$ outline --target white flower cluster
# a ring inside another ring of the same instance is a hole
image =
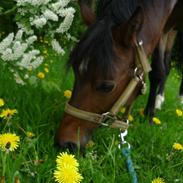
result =
[[[46,25],[47,21],[45,17],[41,16],[42,17],[35,16],[35,18],[31,23],[31,25],[35,25],[36,28],[43,28],[44,25]]]
[[[60,34],[69,40],[76,41],[76,39],[68,32],[73,22],[75,12],[74,8],[69,6],[70,0],[15,0],[17,4],[17,12],[16,16],[17,20],[18,32],[15,34],[11,33],[5,38],[0,42],[0,60],[14,66],[9,68],[13,74],[17,83],[24,84],[24,82],[27,77],[21,75],[19,71],[33,69],[35,69],[41,65],[44,57],[40,56],[40,51],[34,48],[34,43],[37,39],[37,36],[34,35],[37,29],[45,35],[51,43],[53,50],[62,55],[65,53],[59,42],[55,39],[56,35]]]
[[[59,0],[56,2],[51,4],[51,6],[53,10],[53,11],[57,12],[61,9],[65,8],[67,5],[68,7],[68,5],[70,1],[71,0]]]
[[[53,49],[58,53],[62,55],[66,52],[62,49],[62,48],[59,43],[56,39],[53,39],[51,43]]]
[[[45,10],[45,12],[43,14],[44,16],[47,20],[58,21],[58,17],[57,14],[56,14],[50,10],[49,9]]]
[[[29,19],[26,22],[30,24],[30,29],[32,29],[32,33],[34,28],[39,29],[40,29],[46,28],[46,32],[47,30],[51,36],[52,34],[52,39],[54,39],[54,35],[60,33],[62,34],[67,33],[71,26],[74,18],[75,10],[73,7],[68,7],[68,3],[69,4],[71,0],[14,0],[17,2],[18,8],[18,12],[19,12],[21,16],[25,17],[28,15]],[[58,48],[58,44],[55,44],[55,41],[53,41],[54,45],[53,49],[59,53],[63,54],[63,50],[59,44],[60,49],[55,49]],[[21,28],[23,28],[22,25]],[[54,46],[57,45],[56,47]]]
[[[22,39],[23,31],[21,30],[20,29],[14,37],[14,33],[10,33],[7,37],[0,42],[0,55],[2,60],[7,61],[15,61],[20,60],[20,62],[17,62],[17,65],[27,69],[31,67],[35,68],[35,65],[39,66],[39,64],[35,64],[31,65],[36,61],[37,56],[40,54],[40,51],[35,49],[27,51],[28,47],[29,49],[31,44],[32,45],[37,39],[37,37],[33,35],[33,36],[28,37],[25,41]]]
[[[34,33],[35,32],[31,29],[29,29],[21,24],[20,22],[16,22],[17,25],[20,31],[21,28],[22,31],[26,33],[26,35],[33,35]]]
[[[60,16],[65,17],[63,21],[60,25],[59,28],[57,28],[56,32],[59,33],[63,33],[68,31],[72,24],[74,17],[75,10],[71,7],[66,9],[65,9],[62,11],[60,11]]]
[[[0,58],[7,63],[10,63],[14,65],[14,69],[15,67],[19,68],[16,70],[23,69],[29,70],[31,69],[35,69],[41,65],[43,61],[43,57],[41,56],[40,55],[40,51],[35,49],[31,49],[31,47],[30,47],[37,39],[37,37],[33,35],[34,36],[30,36],[25,40],[22,39],[24,33],[23,30],[20,29],[15,36],[14,33],[10,33],[7,37],[0,42]],[[23,79],[21,82],[21,79],[17,71],[15,72],[14,73],[15,79],[19,84],[23,84]],[[13,71],[15,70],[10,70]]]
[[[18,6],[28,6],[26,5],[38,6],[43,5],[49,3],[50,0],[16,0]]]

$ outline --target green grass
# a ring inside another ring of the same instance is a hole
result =
[[[64,90],[72,88],[72,84],[73,78],[71,74],[66,75],[64,66],[67,56],[60,58],[51,54],[47,59],[50,72],[43,81],[39,81],[38,87],[34,87],[30,85],[22,86],[18,86],[12,78],[6,67],[1,64],[0,69],[0,98],[4,99],[6,104],[3,108],[9,107],[17,109],[18,113],[12,120],[11,132],[14,132],[21,137],[20,147],[16,151],[9,154],[6,164],[6,183],[12,183],[14,177],[18,176],[21,183],[50,183],[54,182],[53,173],[56,164],[55,160],[60,150],[54,147],[54,135],[57,128],[62,117],[64,107],[66,100],[63,95]],[[138,177],[139,183],[150,183],[155,177],[163,177],[167,183],[171,183],[176,182],[183,183],[183,151],[176,151],[172,149],[173,142],[178,142],[183,144],[183,117],[177,117],[174,110],[181,107],[177,98],[178,92],[179,79],[175,71],[173,70],[168,80],[166,87],[166,101],[161,111],[158,111],[157,116],[161,121],[161,125],[157,126],[156,125],[150,126],[145,118],[139,115],[139,109],[145,106],[147,99],[147,95],[139,97],[134,106],[132,112],[134,119],[132,127],[130,127],[127,139],[132,147],[132,158]],[[130,183],[130,177],[126,167],[125,159],[118,147],[118,137],[119,131],[113,129],[101,128],[96,130],[93,136],[94,146],[87,149],[84,157],[75,153],[80,165],[80,172],[84,178],[83,183]],[[20,128],[34,133],[35,137],[32,139],[27,138],[24,132]],[[0,151],[0,177],[2,174],[2,161],[4,154]],[[0,129],[4,128],[4,122],[0,121]],[[51,59],[54,62],[50,63]]]

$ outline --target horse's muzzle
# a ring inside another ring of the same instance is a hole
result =
[[[80,150],[83,151],[86,145],[91,139],[91,128],[90,130],[89,126],[85,126],[89,123],[80,122],[80,120],[72,117],[72,116],[66,114],[63,119],[59,127],[55,136],[55,144],[61,148],[63,149],[67,149],[71,152]]]

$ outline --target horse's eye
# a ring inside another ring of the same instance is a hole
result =
[[[97,91],[103,92],[107,93],[112,91],[115,85],[114,82],[110,81],[106,81],[108,82],[103,82],[99,84],[96,88]]]

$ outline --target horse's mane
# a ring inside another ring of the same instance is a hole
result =
[[[138,0],[100,0],[98,4],[98,13],[96,22],[90,26],[81,38],[79,42],[76,46],[71,53],[70,58],[67,65],[71,65],[75,68],[79,68],[82,64],[86,68],[90,63],[95,64],[96,68],[100,71],[104,73],[109,72],[112,68],[112,61],[115,57],[115,54],[113,50],[113,40],[111,31],[112,27],[117,25],[128,20],[132,15],[138,5]]]

